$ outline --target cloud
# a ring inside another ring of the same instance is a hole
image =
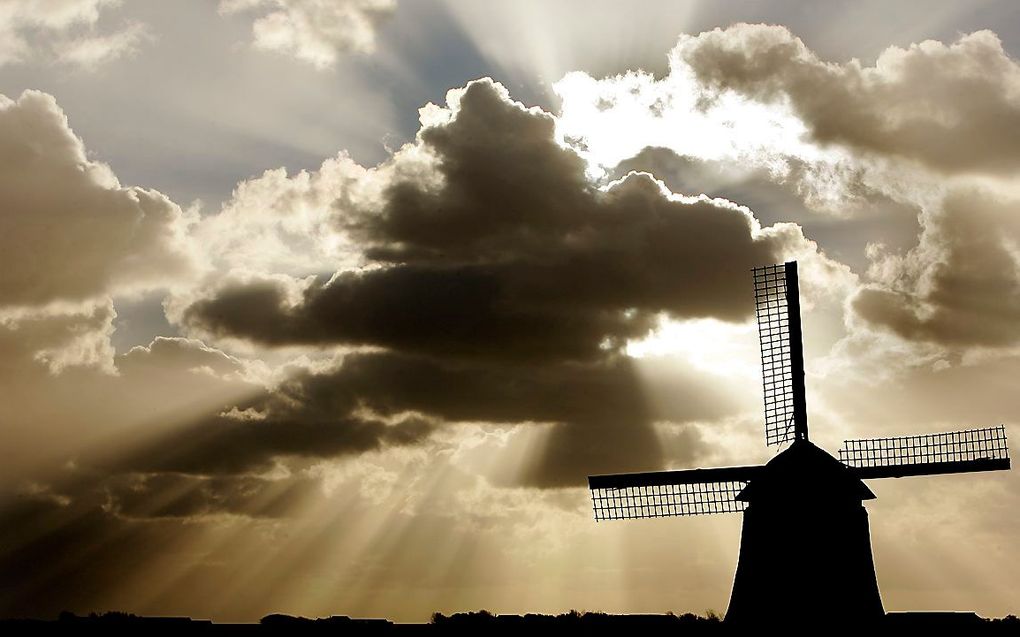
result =
[[[60,61],[76,65],[88,69],[92,69],[109,62],[135,53],[142,42],[151,37],[146,26],[139,23],[132,23],[123,29],[112,34],[84,36],[72,39],[63,44],[59,53]]]
[[[109,342],[115,312],[109,301],[96,305],[84,305],[75,312],[63,307],[58,314],[30,313],[0,329],[0,382],[15,399],[0,405],[0,487],[34,476],[42,478],[69,461],[88,463],[117,456],[136,446],[193,421],[229,410],[243,400],[265,392],[263,380],[270,376],[259,362],[238,359],[189,339],[161,338],[116,356]]]
[[[217,214],[206,217],[193,229],[192,236],[217,268],[227,271],[234,269],[250,272],[299,276],[359,265],[361,258],[360,251],[347,239],[335,220],[337,207],[344,202],[367,195],[358,192],[373,177],[344,152],[324,161],[318,170],[311,172],[303,170],[289,177],[285,168],[264,171],[262,175],[239,183],[228,201]]]
[[[86,67],[92,67],[133,53],[146,34],[146,27],[138,23],[129,23],[119,30],[104,34],[95,33],[102,12],[119,4],[121,0],[50,0],[43,2],[32,0],[6,0],[0,9],[0,65],[23,62],[33,58],[40,59],[51,57],[59,61]]]
[[[128,375],[141,374],[178,374],[182,372],[206,373],[212,376],[225,379],[245,379],[249,376],[244,361],[208,346],[199,341],[184,338],[156,337],[148,346],[136,346],[116,358],[118,372]]]
[[[376,47],[376,33],[381,23],[392,14],[395,8],[395,0],[223,0],[220,4],[220,12],[258,11],[263,14],[252,25],[255,46],[259,48],[287,54],[320,68],[332,67],[341,52],[371,53]]]
[[[281,402],[287,395],[271,394],[245,403],[243,411],[232,411],[201,419],[131,453],[114,465],[115,472],[176,473],[199,475],[251,475],[271,471],[277,460],[296,459],[319,459],[361,454],[388,445],[419,444],[432,430],[434,426],[425,419],[408,417],[392,423],[322,409],[321,405],[301,403],[291,406]]]
[[[867,246],[876,242],[878,236],[889,250],[906,250],[915,245],[920,229],[918,222],[918,205],[907,200],[897,200],[863,183],[859,176],[845,175],[840,181],[840,196],[818,200],[820,189],[813,186],[820,180],[816,165],[801,159],[789,158],[783,171],[776,173],[753,162],[711,159],[679,155],[672,148],[649,147],[610,169],[607,176],[616,180],[632,171],[646,171],[661,179],[673,192],[700,193],[737,202],[750,208],[763,225],[785,222],[798,224],[806,235],[825,248],[826,254],[857,272],[865,272],[871,263]]]
[[[657,369],[662,385],[671,387],[671,400],[653,405],[646,394],[655,390],[642,383],[629,358],[619,357],[588,365],[548,362],[539,367],[439,361],[431,358],[384,353],[347,356],[342,367],[331,375],[316,377],[316,386],[305,384],[304,396],[330,396],[333,401],[345,399],[388,417],[410,412],[428,414],[447,423],[483,422],[498,425],[551,423],[545,445],[517,475],[502,476],[504,482],[543,487],[575,486],[589,473],[650,469],[665,460],[651,423],[660,420],[679,422],[717,418],[732,412],[736,406],[705,378],[688,367]]]
[[[874,65],[826,62],[783,26],[741,24],[696,35],[684,35],[670,54],[670,72],[660,79],[640,72],[599,80],[573,73],[556,85],[565,105],[560,130],[565,141],[614,177],[633,169],[649,169],[672,185],[732,198],[757,210],[761,219],[795,221],[812,237],[863,275],[847,309],[849,330],[882,329],[916,346],[914,360],[927,357],[926,348],[1012,347],[1020,336],[1015,326],[1020,297],[1016,235],[1017,125],[1020,121],[1020,66],[1006,54],[996,34],[986,31],[970,33],[949,44],[933,41],[882,51]],[[620,157],[621,149],[630,149],[633,158]],[[637,148],[654,142],[666,148]]]
[[[847,147],[869,166],[871,187],[920,207],[921,232],[916,246],[902,252],[874,242],[868,247],[868,277],[850,305],[858,326],[879,327],[908,340],[950,348],[1012,348],[1020,338],[1020,262],[1016,245],[1018,201],[1014,191],[1019,164],[1015,132],[1020,128],[1020,66],[1006,54],[998,37],[987,31],[967,35],[950,45],[929,41],[904,49],[889,47],[870,68],[855,61],[840,65],[822,61],[797,38],[781,27],[743,24],[694,37],[683,37],[672,54],[675,61],[691,69],[704,85],[715,91],[731,91],[767,103],[787,103],[805,121],[815,142]],[[934,174],[910,173],[911,161]]]
[[[189,302],[178,302],[173,314],[190,330],[215,337],[239,337],[270,345],[303,344],[371,345],[438,356],[526,361],[597,360],[647,332],[659,311],[679,317],[711,316],[738,321],[751,315],[746,273],[754,265],[775,262],[795,250],[812,249],[794,225],[779,225],[762,230],[749,211],[727,201],[674,196],[648,175],[631,174],[603,191],[591,185],[578,154],[556,144],[553,117],[511,101],[502,86],[483,80],[450,94],[450,109],[425,109],[426,124],[415,142],[373,173],[375,179],[389,177],[377,202],[350,206],[338,201],[335,220],[363,250],[367,263],[361,270],[339,272],[325,282],[261,276],[231,277]]]
[[[872,282],[862,288],[852,300],[852,309],[868,323],[889,330],[905,339],[959,348],[967,346],[1008,347],[1020,343],[1020,247],[1017,242],[1020,232],[1020,200],[1013,195],[973,186],[957,186],[950,189],[936,209],[930,211],[917,246],[901,256],[873,246],[874,265],[871,272]]]
[[[998,37],[990,31],[980,31],[963,36],[950,46],[930,39],[905,49],[890,47],[881,54],[872,68],[855,60],[842,64],[823,61],[785,27],[741,24],[692,36],[684,35],[671,54],[671,63],[689,68],[703,84],[718,91],[733,91],[766,103],[787,103],[809,128],[812,138],[819,143],[843,145],[859,151],[912,160],[943,173],[986,172],[1004,174],[1020,169],[1020,158],[1015,151],[1020,141],[1020,66],[1006,54]]]
[[[672,57],[669,73],[659,77],[645,71],[630,71],[621,75],[599,78],[580,72],[571,72],[552,86],[563,104],[557,120],[557,134],[589,163],[588,170],[596,178],[652,147],[669,149],[679,156],[700,161],[725,163],[731,170],[760,171],[772,179],[793,185],[802,199],[815,210],[841,215],[848,194],[858,199],[860,178],[851,153],[837,147],[823,148],[811,140],[804,122],[784,103],[764,103],[732,91],[718,91],[705,86],[688,66]]]
[[[6,352],[0,370],[12,384],[33,380],[45,384],[35,372],[45,369],[50,375],[90,367],[105,375],[117,373],[111,339],[116,312],[111,296],[182,285],[199,272],[199,258],[186,233],[192,220],[177,205],[155,190],[122,186],[108,166],[90,158],[84,144],[69,127],[65,115],[51,95],[27,90],[16,102],[0,95],[0,204],[5,212],[0,220],[0,267],[7,273],[0,280],[0,348]]]
[[[234,472],[268,464],[274,455],[310,455],[314,440],[321,455],[372,449],[392,432],[358,414],[357,405],[390,419],[419,414],[435,422],[547,423],[546,447],[514,481],[542,487],[578,485],[588,473],[657,468],[664,460],[653,424],[658,419],[680,423],[728,413],[733,407],[690,374],[675,376],[678,386],[699,387],[682,408],[666,413],[650,410],[637,377],[621,352],[628,341],[644,337],[666,316],[679,319],[705,317],[741,322],[752,315],[749,268],[798,256],[832,266],[792,223],[762,228],[749,210],[725,200],[675,195],[647,174],[632,173],[601,189],[592,184],[580,155],[557,142],[553,115],[513,102],[502,86],[485,79],[449,93],[447,107],[426,106],[418,138],[380,166],[360,170],[345,159],[326,161],[321,172],[288,179],[281,173],[268,174],[235,193],[235,201],[266,201],[270,210],[249,204],[225,207],[220,240],[230,243],[230,227],[240,235],[288,236],[279,226],[313,208],[312,219],[341,233],[362,267],[303,277],[265,272],[271,251],[203,287],[175,295],[167,305],[169,316],[191,334],[213,343],[251,342],[263,347],[375,348],[385,350],[372,356],[349,353],[337,372],[302,376],[286,401],[237,406],[252,413],[277,413],[283,404],[299,410],[260,421],[202,425],[232,442],[203,446],[236,450],[218,462],[225,467],[239,454]],[[295,251],[285,242],[265,241],[277,247],[289,269]],[[185,470],[184,460],[160,470]],[[300,448],[287,449],[287,430]],[[162,448],[192,448],[183,440]],[[328,417],[315,405],[332,404]]]
[[[645,393],[657,389],[644,387],[628,358],[620,357],[596,364],[550,363],[541,367],[464,362],[385,352],[347,354],[340,365],[325,369],[296,371],[280,384],[214,414],[204,415],[122,456],[108,470],[116,474],[258,475],[270,471],[280,462],[353,456],[390,447],[421,445],[437,432],[467,423],[485,423],[494,428],[549,426],[547,447],[516,473],[494,476],[499,482],[544,487],[574,486],[588,473],[651,468],[664,460],[652,422],[665,421],[680,423],[714,419],[731,414],[739,407],[708,379],[683,366],[659,369],[656,386],[669,387],[669,398],[652,405]],[[120,361],[123,374],[138,372]],[[192,347],[181,353],[190,356],[201,352]]]
[[[113,460],[108,470],[116,474],[178,473],[202,476],[217,475],[255,475],[271,471],[280,461],[329,458],[358,454],[392,445],[420,444],[435,429],[436,423],[407,409],[382,415],[363,411],[366,405],[382,388],[368,390],[347,372],[346,364],[339,370],[292,366],[286,379],[274,386],[261,389],[233,402],[221,402],[217,408],[204,411]],[[244,362],[188,339],[159,339],[147,348],[136,348],[118,359],[118,367],[127,378],[145,373],[155,383],[163,373],[171,378],[182,373],[207,374],[233,384],[248,377]]]
[[[0,281],[0,297],[7,306],[38,306],[57,301],[76,301],[153,287],[173,285],[190,275],[197,265],[186,235],[188,220],[180,208],[158,191],[122,186],[108,166],[88,158],[84,144],[69,127],[65,115],[51,95],[28,90],[16,101],[0,97],[0,204],[5,210],[0,226],[0,265],[6,273]]]
[[[285,516],[294,505],[295,492],[309,488],[308,479],[269,478],[254,476],[216,476],[210,477],[171,473],[155,474],[129,474],[115,476],[103,484],[106,500],[105,507],[111,513],[125,518],[149,520],[160,518],[200,519],[207,516],[230,515],[276,518]]]
[[[872,238],[865,252],[871,265],[849,304],[851,329],[880,328],[919,346],[918,357],[928,344],[950,349],[1014,347],[1020,337],[1017,320],[1020,315],[1020,263],[1016,246],[1018,202],[1015,189],[1016,143],[1005,130],[1014,130],[1020,119],[1020,66],[1006,55],[996,35],[986,31],[967,34],[951,45],[929,41],[903,49],[891,47],[880,55],[874,67],[823,62],[784,28],[742,25],[682,39],[672,55],[713,91],[731,91],[768,103],[788,103],[808,127],[815,142],[841,146],[853,152],[868,189],[919,209],[920,233],[915,246],[890,246]]]
[[[108,298],[99,301],[0,313],[0,377],[25,374],[26,369],[36,365],[43,366],[51,373],[59,373],[70,367],[91,367],[107,373],[113,373],[113,348],[110,342],[116,311]]]

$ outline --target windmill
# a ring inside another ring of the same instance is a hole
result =
[[[797,262],[753,268],[754,295],[762,361],[766,444],[786,447],[764,465],[590,476],[589,482],[596,521],[743,512],[740,550],[725,622],[739,624],[779,621],[872,622],[885,616],[874,567],[867,513],[862,502],[876,497],[862,480],[897,477],[1003,470],[1011,468],[1004,426],[920,435],[844,441],[837,459],[809,441],[805,393]]]

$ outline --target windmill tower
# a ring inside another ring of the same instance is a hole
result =
[[[808,440],[797,264],[789,262],[753,269],[756,314],[762,357],[766,444],[786,447],[765,465],[592,476],[588,477],[596,521],[743,512],[740,550],[726,621],[733,624],[783,622],[869,623],[885,616],[874,568],[868,518],[862,502],[876,497],[862,480],[884,478],[1010,469],[1004,426],[924,435],[844,441],[837,459]]]

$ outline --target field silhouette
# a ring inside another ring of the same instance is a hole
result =
[[[335,616],[314,619],[277,614],[269,615],[252,624],[222,624],[185,617],[146,617],[117,612],[79,616],[65,611],[56,620],[22,619],[0,619],[0,632],[7,634],[43,633],[52,634],[143,634],[206,635],[236,634],[253,635],[396,635],[412,634],[433,635],[526,635],[542,634],[621,635],[661,635],[686,636],[747,634],[757,627],[727,625],[719,615],[710,612],[705,616],[687,613],[613,615],[604,613],[572,611],[557,615],[498,615],[483,610],[449,615],[435,613],[428,623],[395,623],[385,619],[370,619]],[[951,635],[1020,635],[1020,619],[1012,615],[1003,618],[987,619],[970,612],[892,612],[870,627],[883,635],[886,631],[901,631],[905,634]],[[833,617],[828,621],[805,624],[801,618],[776,616],[769,629],[793,628],[817,630],[824,633],[842,633],[845,618]]]

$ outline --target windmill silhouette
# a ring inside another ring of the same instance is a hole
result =
[[[756,313],[762,357],[766,445],[789,445],[764,465],[590,476],[589,482],[596,521],[743,512],[740,551],[725,622],[739,624],[784,621],[869,623],[885,616],[874,567],[867,513],[862,502],[876,497],[862,480],[1010,469],[1004,426],[933,434],[844,441],[837,459],[808,440],[797,262],[754,268],[753,273]]]

